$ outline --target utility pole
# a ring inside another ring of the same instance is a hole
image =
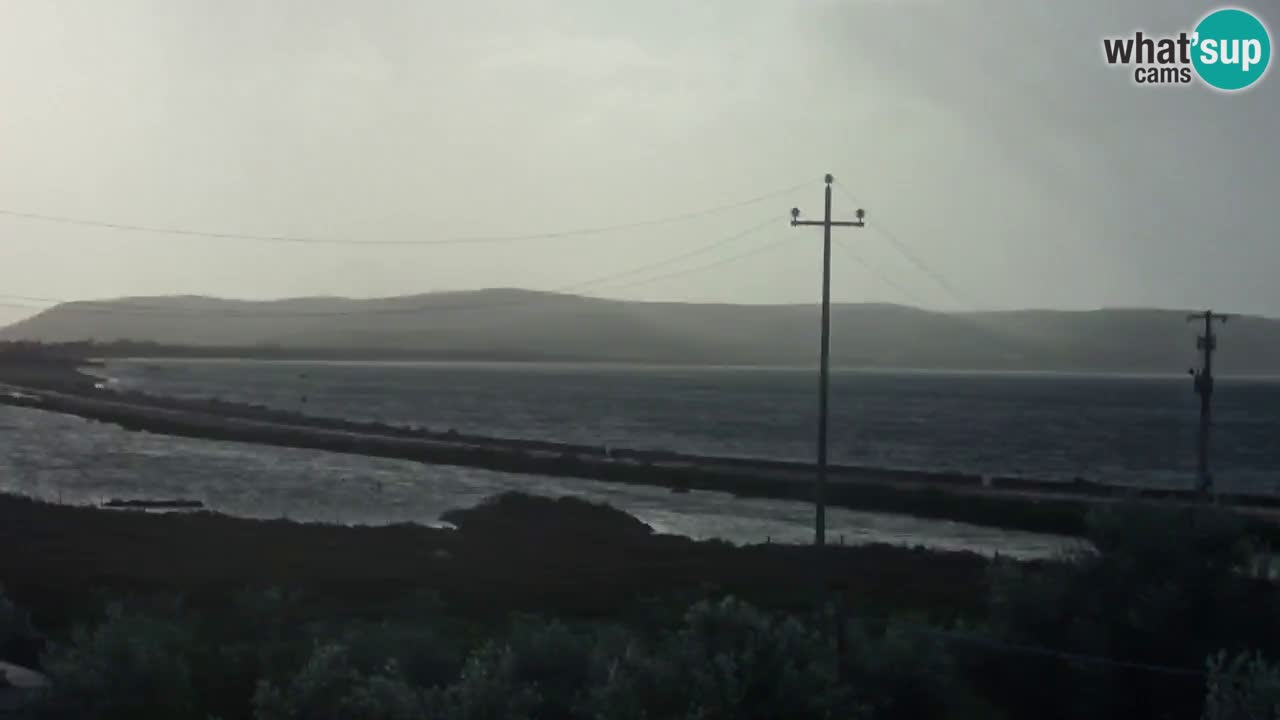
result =
[[[792,208],[792,226],[822,226],[824,231],[821,346],[820,355],[819,421],[817,447],[817,470],[815,490],[815,545],[820,547],[825,544],[825,488],[827,469],[828,382],[829,374],[830,297],[831,227],[864,227],[865,212],[860,208],[855,212],[856,221],[832,221],[832,191],[833,175],[827,174],[825,178],[825,206],[824,219],[820,221],[800,220],[800,209]]]
[[[1216,336],[1213,331],[1213,321],[1225,323],[1230,316],[1222,314],[1215,314],[1211,309],[1200,313],[1194,313],[1187,316],[1188,322],[1202,320],[1204,324],[1204,335],[1197,335],[1197,349],[1202,352],[1202,365],[1198,373],[1194,368],[1188,372],[1194,377],[1194,390],[1200,397],[1200,407],[1198,441],[1197,490],[1206,497],[1212,492],[1212,479],[1208,467],[1209,440],[1211,417],[1211,399],[1214,382],[1212,374],[1212,357],[1216,347]]]

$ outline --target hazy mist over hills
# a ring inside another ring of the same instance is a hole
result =
[[[97,303],[66,303],[0,330],[0,339],[113,342],[124,340],[190,346],[275,349],[299,356],[393,357],[783,365],[810,365],[817,354],[819,317],[817,305],[743,305],[621,301],[507,289],[374,299],[302,298],[263,302],[196,297],[127,298]],[[835,304],[832,313],[832,354],[836,365],[915,368],[1182,372],[1196,363],[1195,326],[1186,322],[1184,310],[1108,309],[1093,311],[1020,311],[941,313],[888,304]],[[1280,321],[1257,317],[1237,317],[1219,330],[1222,339],[1216,365],[1225,373],[1270,374],[1280,372]]]

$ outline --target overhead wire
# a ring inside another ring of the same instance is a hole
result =
[[[0,295],[0,306],[34,309],[30,303],[65,304],[67,310],[120,314],[166,315],[184,317],[315,318],[397,314],[474,309],[492,309],[529,304],[529,298],[512,301],[484,303],[469,302],[452,304],[432,302],[403,306],[340,311],[275,312],[267,310],[253,311],[224,311],[181,309],[168,306],[132,304],[127,301],[77,301],[57,298],[13,295]],[[729,235],[675,256],[659,261],[546,290],[534,291],[551,295],[579,290],[669,265],[710,251],[753,235],[778,220],[770,217]],[[661,279],[703,270],[738,260],[764,250],[757,248],[749,252],[724,258],[715,262],[625,284],[616,289],[632,287]],[[540,301],[545,302],[566,299],[562,297],[549,297]],[[372,302],[392,300],[396,298],[380,298],[363,301]]]
[[[54,216],[0,209],[0,215],[5,215],[123,230],[217,238],[230,238],[273,242],[342,244],[347,245],[439,245],[543,239],[595,234],[627,229],[660,225],[708,215],[753,204],[799,190],[809,183],[797,184],[735,202],[694,211],[644,220],[585,228],[531,234],[428,240],[356,240],[299,236],[278,236],[215,232],[115,223]],[[56,298],[6,295],[0,306],[24,309],[41,309],[36,303],[74,303],[73,309],[114,313],[157,313],[175,315],[215,315],[223,317],[336,317],[358,315],[406,314],[428,311],[507,307],[528,302],[441,304],[436,302],[412,306],[376,308],[346,311],[318,311],[302,312],[181,310],[171,307],[64,300]],[[661,268],[710,251],[754,233],[771,221],[766,221],[684,253],[640,266],[542,291],[548,293],[563,293],[609,283],[614,280]],[[943,275],[933,269],[880,221],[867,224],[886,239],[914,266],[929,277],[957,303],[968,306],[963,296]],[[782,242],[774,243],[709,263],[615,286],[615,291],[718,267],[765,251]],[[907,299],[917,295],[870,263],[846,243],[841,251],[883,283]],[[837,185],[845,197],[856,204],[851,191],[837,180]]]
[[[616,291],[699,272],[719,267],[757,255],[776,248],[789,242],[789,238],[784,237],[735,255],[729,256],[713,262],[660,275],[613,287],[611,291]]]
[[[935,284],[947,294],[952,301],[963,307],[971,307],[972,303],[968,302],[964,294],[959,291],[943,275],[932,268],[892,231],[877,220],[867,222],[867,227],[876,232],[891,243],[904,258],[919,270],[931,278]],[[858,204],[850,190],[837,179],[834,184],[838,187],[843,195],[853,204]]]
[[[1204,677],[1208,673],[1204,671],[1185,667],[1121,660],[1105,656],[1063,651],[1044,647],[1012,643],[996,639],[972,634],[940,629],[917,624],[898,623],[919,634],[934,636],[942,639],[978,645],[1009,654],[1020,654],[1051,658],[1073,663],[1086,664],[1147,672],[1158,674],[1187,677]]]
[[[587,285],[594,285],[605,284],[611,280],[665,267],[686,259],[697,256],[752,235],[778,220],[772,215],[746,229],[681,254],[634,268],[607,275],[597,279],[562,287],[552,292],[564,292],[580,288]]]
[[[730,203],[672,215],[614,224],[535,233],[409,240],[383,239],[356,240],[349,238],[330,238],[300,235],[264,235],[113,222],[15,210],[0,207],[0,215],[38,221],[134,232],[214,239],[230,239],[274,243],[368,246],[384,245],[407,246],[427,246],[458,245],[552,239],[592,235],[675,223],[744,207],[788,194],[806,186],[808,182],[793,185]]]
[[[920,302],[917,295],[869,262],[854,249],[853,242],[842,236],[837,243],[841,253],[858,265],[857,266],[873,275],[876,279],[896,292],[907,302]]]

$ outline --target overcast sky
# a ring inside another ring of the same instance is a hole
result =
[[[630,222],[715,207],[806,182],[800,191],[686,222],[588,236],[460,246],[355,246],[271,244],[98,229],[0,216],[0,296],[80,298],[183,293],[255,298],[313,295],[375,296],[488,287],[562,288],[608,297],[738,302],[811,302],[818,295],[821,232],[787,227],[789,207],[821,215],[823,174],[831,171],[881,225],[954,289],[948,293],[872,229],[837,231],[857,255],[835,248],[833,296],[842,301],[891,301],[938,308],[1200,306],[1280,316],[1280,243],[1272,220],[1280,192],[1280,78],[1274,70],[1250,92],[1226,96],[1201,87],[1137,87],[1129,71],[1104,65],[1100,40],[1140,29],[1167,34],[1190,28],[1212,5],[1181,0],[1051,2],[928,0],[376,0],[154,0],[0,0],[0,209],[112,222],[252,234],[392,241],[539,232]],[[776,225],[661,269],[595,285],[588,281],[670,258],[773,218]],[[786,243],[736,261],[651,282],[638,281],[711,263],[779,241]],[[1280,9],[1273,0],[1251,5],[1276,31]],[[836,212],[849,215],[855,207],[837,193]]]

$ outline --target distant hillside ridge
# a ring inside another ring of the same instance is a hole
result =
[[[817,305],[747,305],[625,301],[512,289],[495,289],[367,299],[325,297],[251,301],[189,296],[144,297],[61,304],[0,330],[0,340],[55,342],[136,343],[130,347],[177,354],[342,359],[471,359],[784,366],[813,365],[817,356],[819,312]],[[1105,309],[1090,311],[1029,310],[947,313],[889,304],[835,304],[832,308],[832,360],[837,366],[927,369],[1179,373],[1197,364],[1196,325],[1186,321],[1187,310]],[[1280,375],[1280,320],[1242,315],[1217,328],[1220,338],[1215,368],[1224,374]]]

